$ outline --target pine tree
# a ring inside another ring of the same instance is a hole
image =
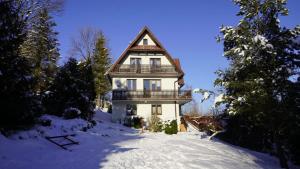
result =
[[[94,76],[92,66],[92,61],[89,59],[87,59],[87,60],[80,63],[79,65],[82,75],[82,79],[85,83],[86,87],[85,88],[85,94],[87,98],[92,104],[89,105],[91,105],[91,109],[92,111],[95,107],[94,101],[96,96],[95,89]],[[91,116],[88,118],[92,118],[92,116],[94,114],[90,114]]]
[[[68,110],[72,109],[79,110],[77,115],[72,115],[72,117],[80,117],[89,120],[92,118],[94,106],[91,90],[94,91],[94,89],[90,89],[90,84],[94,83],[87,83],[87,77],[88,76],[86,69],[83,69],[82,65],[77,63],[76,59],[70,58],[68,62],[59,70],[53,84],[50,89],[51,92],[46,96],[45,106],[48,114],[53,114],[59,116],[64,116],[67,118],[72,118],[65,114]]]
[[[300,33],[300,26],[293,29],[289,29],[280,27],[278,16],[288,14],[285,1],[263,0],[234,0],[235,4],[241,7],[238,14],[242,18],[237,26],[224,26],[220,29],[223,35],[224,51],[224,55],[230,62],[230,67],[224,71],[218,71],[219,78],[214,83],[225,88],[225,92],[222,103],[226,105],[225,113],[229,114],[229,121],[226,134],[231,142],[258,150],[269,151],[275,151],[280,160],[281,166],[287,168],[287,163],[284,154],[284,147],[289,147],[288,143],[290,132],[294,128],[290,128],[290,123],[296,124],[299,118],[296,118],[298,113],[291,111],[296,106],[287,101],[288,89],[294,83],[290,81],[290,77],[297,74],[299,70],[299,58],[300,46],[296,40]],[[300,126],[294,125],[298,130]],[[276,145],[275,150],[272,145]]]
[[[109,82],[105,75],[106,72],[111,63],[111,58],[109,54],[109,52],[106,46],[106,40],[103,34],[101,32],[96,42],[95,48],[93,56],[93,71],[95,86],[95,90],[97,101],[98,106],[103,106],[102,102],[104,99],[105,94],[109,91],[111,87]]]
[[[25,125],[29,125],[33,123],[39,109],[39,103],[33,92],[34,81],[31,75],[32,73],[29,65],[26,59],[20,55],[19,48],[23,42],[25,37],[25,27],[26,19],[19,13],[22,13],[22,4],[17,1],[1,1],[0,4],[0,105],[1,109],[0,118],[0,130],[16,129]]]
[[[49,16],[47,8],[43,8],[38,11],[36,19],[32,21],[31,29],[28,31],[26,39],[22,45],[21,48],[22,55],[28,59],[31,64],[34,74],[34,76],[38,83],[35,87],[35,91],[38,93],[45,91],[49,87],[53,80],[57,69],[57,65],[56,64],[59,57],[58,48],[58,41],[56,37],[58,33],[53,30],[56,25],[51,16]]]

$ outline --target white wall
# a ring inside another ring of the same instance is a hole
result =
[[[176,119],[175,110],[175,105],[174,103],[172,104],[162,104],[162,115],[160,115],[160,118],[164,121],[166,121],[171,120],[169,121]],[[179,114],[179,107],[177,103],[176,105],[176,112],[178,116]]]
[[[146,120],[148,120],[151,116],[151,104],[137,104],[137,115],[142,117]]]
[[[160,58],[161,60],[161,64],[164,65],[172,65],[165,55],[158,55],[160,56],[156,55],[155,56],[153,55],[149,55],[141,56],[137,54],[133,53],[130,53],[121,64],[130,64],[130,58],[141,58],[141,64],[150,64],[150,58]],[[136,43],[140,46],[141,45],[143,45],[143,40],[144,38],[148,39],[148,45],[156,45],[152,39],[146,34],[143,38],[142,38]]]
[[[122,103],[114,103],[113,101],[112,108],[112,121],[115,122],[122,123],[124,118],[125,118],[126,114],[126,104]]]
[[[163,120],[161,121],[166,121],[171,120],[169,121],[176,119],[175,112],[175,105],[174,103],[171,103],[167,104],[161,104],[162,106],[162,115],[157,115]],[[148,103],[150,104],[137,104],[137,115],[144,118],[146,120],[147,120],[151,117],[152,109],[151,111],[151,106],[152,104]],[[177,103],[176,106],[177,116],[179,113],[179,106]],[[155,104],[157,104],[156,102]]]
[[[136,53],[133,53],[129,54],[126,58],[121,64],[130,64],[130,58],[141,58],[141,64],[150,64],[150,58],[160,58],[161,60],[161,64],[164,65],[172,65],[165,55],[143,55],[143,56],[135,54]]]
[[[150,38],[148,34],[146,34],[136,43],[140,46],[141,45],[143,45],[143,39],[148,39],[148,45],[155,45],[154,41]]]
[[[137,90],[143,90],[143,80],[146,79],[161,79],[161,90],[174,90],[174,83],[176,80],[177,82],[177,78],[112,78],[112,89],[125,89],[127,85],[127,79],[136,79],[137,81]],[[178,89],[178,83],[176,82],[175,85],[175,89]]]
[[[162,115],[159,115],[159,117],[163,120],[161,121],[166,121],[170,120],[170,121],[176,119],[179,125],[180,124],[179,117],[179,106],[177,103],[176,106],[177,119],[176,118],[175,111],[175,104],[173,103],[165,103],[160,105],[162,105]],[[126,102],[114,102],[112,108],[112,118],[113,122],[122,122],[126,115],[126,104],[130,104],[130,102],[124,103]],[[141,103],[135,105],[137,105],[137,116],[142,117],[146,120],[148,120],[151,116],[151,103],[143,104],[139,104]]]
[[[127,79],[137,79],[137,90],[143,90],[143,85],[144,87],[143,80],[146,79],[161,79],[161,90],[174,90],[174,82],[177,81],[177,78],[112,78],[112,89],[125,89],[127,85]],[[124,60],[121,64],[130,64],[130,58],[141,58],[141,64],[150,64],[150,58],[161,58],[161,65],[172,65],[165,55],[146,55],[142,56],[135,53],[130,53]],[[122,122],[126,115],[126,104],[133,103],[135,102],[125,101],[123,102],[113,101],[112,108],[112,120],[115,122]],[[162,115],[158,116],[164,121],[172,120],[176,119],[175,110],[175,104],[170,102],[168,103],[162,103]],[[144,118],[146,120],[151,117],[151,103],[140,103],[136,104],[137,106],[137,115]],[[136,43],[139,45],[143,45],[143,40],[144,38],[148,39],[148,45],[156,45],[152,39],[147,35],[147,34]],[[179,123],[179,106],[180,105],[176,104],[177,120]],[[178,83],[175,84],[175,89],[178,89]]]

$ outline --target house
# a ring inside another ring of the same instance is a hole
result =
[[[179,59],[173,59],[171,56],[154,35],[147,27],[144,27],[134,40],[130,44],[117,60],[106,73],[112,84],[112,120],[115,122],[123,122],[125,118],[129,116],[136,116],[143,117],[146,121],[153,115],[158,115],[163,121],[176,120],[180,124],[181,106],[186,103],[192,100],[191,90],[185,91],[181,89],[184,84],[184,73],[180,65]]]

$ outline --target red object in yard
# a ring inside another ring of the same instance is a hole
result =
[[[212,116],[208,116],[192,117],[185,115],[184,114],[183,119],[188,123],[189,123],[195,127],[200,131],[209,130],[213,132],[220,131],[224,128],[222,126],[220,122],[220,121]]]

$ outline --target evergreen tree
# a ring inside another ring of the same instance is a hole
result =
[[[110,65],[111,61],[111,58],[109,54],[109,51],[106,46],[106,40],[102,32],[96,29],[88,27],[80,30],[78,38],[72,40],[72,47],[70,51],[72,56],[81,58],[85,61],[82,61],[82,66],[89,69],[89,65],[91,66],[93,75],[93,79],[86,79],[94,82],[93,86],[90,87],[96,90],[92,93],[96,94],[96,101],[97,105],[102,107],[104,98],[107,93],[110,89],[110,82],[106,79],[105,74],[106,71]]]
[[[56,64],[59,57],[58,48],[58,41],[56,37],[58,33],[53,30],[56,25],[51,16],[49,16],[47,8],[43,8],[38,11],[36,20],[32,20],[31,29],[28,31],[26,39],[21,47],[21,51],[22,55],[28,59],[31,64],[34,73],[34,77],[38,82],[36,86],[35,85],[35,90],[37,93],[45,91],[53,81],[55,73],[57,69],[57,65]]]
[[[93,101],[92,109],[96,108],[95,107],[94,101],[96,96],[95,89],[94,76],[92,66],[92,61],[89,59],[87,59],[87,60],[80,63],[79,66],[82,73],[82,79],[85,83],[86,84],[85,93],[88,98],[92,103]]]
[[[97,104],[101,104],[97,106],[103,106],[102,102],[104,99],[105,94],[111,89],[110,83],[109,82],[105,75],[106,72],[111,63],[111,57],[110,57],[108,49],[106,47],[106,40],[103,34],[101,32],[96,42],[95,48],[93,56],[93,71],[95,86],[95,90],[97,101],[96,99]]]
[[[215,80],[215,84],[224,87],[225,92],[222,103],[226,105],[225,111],[229,116],[229,122],[227,127],[226,138],[233,143],[259,150],[268,151],[274,151],[280,159],[281,166],[287,168],[286,158],[284,155],[285,147],[292,148],[288,142],[296,135],[291,133],[291,131],[300,128],[299,123],[298,112],[294,111],[296,105],[288,101],[288,97],[291,93],[288,89],[295,85],[290,79],[290,77],[298,74],[299,68],[299,58],[300,46],[296,39],[300,33],[300,26],[294,29],[280,28],[278,15],[287,15],[288,11],[285,6],[286,2],[282,0],[233,0],[240,8],[238,15],[242,17],[238,25],[234,27],[230,26],[223,26],[220,31],[224,34],[223,38],[224,48],[224,55],[230,62],[230,67],[224,71],[218,71],[219,78]],[[297,157],[299,154],[292,154]],[[294,124],[292,128],[290,124]]]
[[[50,89],[51,92],[46,96],[45,103],[47,113],[52,114],[59,116],[64,116],[69,119],[71,117],[66,117],[65,113],[69,110],[79,110],[77,115],[71,115],[74,117],[80,117],[89,120],[92,118],[94,105],[92,95],[90,91],[90,83],[87,83],[86,76],[88,76],[86,73],[87,71],[83,69],[81,65],[77,63],[76,59],[71,58],[58,72],[53,84]]]
[[[1,1],[0,4],[0,103],[1,107],[0,120],[0,129],[15,129],[21,126],[32,124],[37,114],[39,107],[39,103],[34,94],[32,89],[35,83],[31,75],[31,69],[26,59],[20,55],[19,48],[23,42],[25,37],[25,27],[26,19],[21,15],[22,11],[22,4],[17,1]]]

